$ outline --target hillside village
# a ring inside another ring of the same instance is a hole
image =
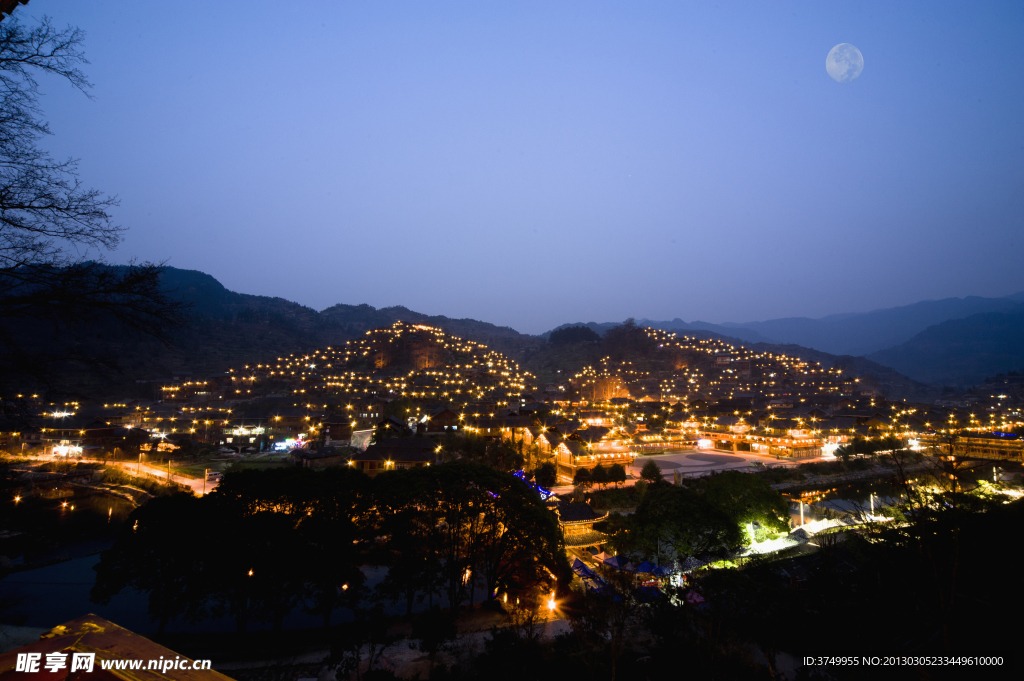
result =
[[[230,368],[223,374],[159,385],[160,400],[95,404],[47,404],[36,394],[13,399],[36,416],[36,427],[6,428],[0,446],[10,453],[57,453],[72,457],[175,459],[182,464],[202,453],[232,460],[285,458],[303,466],[351,465],[372,474],[390,467],[420,466],[454,455],[436,444],[454,434],[507,442],[520,451],[527,469],[553,463],[559,484],[571,483],[581,468],[631,463],[639,454],[690,448],[753,453],[790,461],[819,460],[851,441],[897,435],[921,447],[942,444],[944,435],[962,430],[972,433],[955,447],[999,459],[1021,460],[1024,445],[1014,433],[1024,422],[1021,413],[1023,382],[1013,375],[968,401],[932,405],[889,400],[848,373],[790,356],[756,351],[719,340],[688,337],[650,328],[624,325],[619,336],[603,340],[598,349],[609,354],[573,374],[567,366],[562,382],[541,383],[504,354],[427,325],[401,322],[367,331],[361,338],[312,352],[267,358],[263,363]]]
[[[889,4],[555,3],[203,3],[201,13],[155,3],[0,0],[0,680],[46,675],[138,681],[428,681],[847,680],[885,666],[920,679],[1003,677],[1022,661],[1012,615],[1024,611],[1016,530],[1024,523],[1024,270],[1020,269],[1023,63],[1016,58],[1024,22],[1019,3]]]

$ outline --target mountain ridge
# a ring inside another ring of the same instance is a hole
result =
[[[867,375],[878,376],[880,383],[905,393],[920,393],[925,389],[920,384],[965,386],[979,384],[995,373],[1024,368],[1024,350],[1018,350],[1012,336],[1013,320],[998,316],[1024,310],[1024,292],[998,298],[971,296],[924,301],[893,308],[881,308],[864,313],[838,313],[820,318],[792,317],[747,323],[686,322],[677,317],[669,321],[638,319],[637,323],[670,332],[721,339],[735,344],[782,348],[833,366],[840,363]],[[191,305],[191,315],[207,320],[198,325],[214,335],[213,325],[241,325],[258,334],[272,328],[280,337],[274,347],[281,347],[289,337],[297,348],[305,349],[350,340],[368,331],[400,321],[432,325],[454,335],[485,343],[522,361],[537,351],[550,332],[535,336],[479,320],[420,313],[400,305],[378,308],[365,304],[335,304],[320,311],[279,297],[259,296],[230,291],[213,276],[199,271],[166,268],[162,276],[167,288]],[[619,322],[563,324],[555,329],[583,325],[602,335]],[[243,362],[254,359],[251,351],[239,347],[216,354],[223,357],[234,356]]]
[[[951,320],[989,312],[1012,312],[1024,298],[1024,292],[996,298],[973,296],[921,301],[907,305],[889,308],[880,308],[862,313],[838,313],[819,318],[799,317],[785,317],[756,322],[728,322],[717,324],[700,321],[686,322],[678,317],[670,321],[640,319],[636,322],[668,331],[708,331],[752,343],[793,344],[837,355],[866,356],[904,343],[930,327]],[[581,324],[602,334],[617,323],[613,322]],[[563,324],[551,331],[572,326],[578,324]],[[540,335],[547,337],[550,331]]]
[[[320,311],[280,297],[262,296],[230,291],[213,276],[200,271],[166,267],[160,276],[166,289],[171,295],[190,304],[190,314],[206,317],[221,318],[249,311],[269,315],[280,315],[308,330],[334,330],[344,332],[361,332],[398,321],[429,324],[444,328],[448,327],[457,328],[473,327],[474,333],[496,337],[511,337],[528,336],[510,328],[467,318],[456,319],[441,315],[428,315],[411,310],[403,306],[376,308],[368,304],[354,305],[339,303]]]
[[[197,372],[210,371],[230,358],[232,364],[258,361],[270,351],[304,351],[343,342],[362,335],[369,330],[401,321],[436,326],[451,334],[484,343],[521,362],[527,368],[536,361],[542,363],[549,352],[544,337],[520,333],[514,329],[472,319],[423,314],[401,306],[377,308],[367,304],[354,305],[339,303],[319,311],[279,297],[258,296],[232,292],[212,276],[199,271],[167,268],[163,276],[168,289],[192,306],[193,323],[199,331],[178,339],[182,347],[176,362],[181,365],[189,354]],[[831,366],[858,371],[880,388],[906,396],[926,394],[930,388],[864,358],[838,356],[815,349],[791,344],[772,344],[761,341],[757,333],[748,333],[745,339],[735,334],[744,330],[695,321],[686,325],[691,328],[680,328],[680,319],[665,324],[696,337],[721,339],[729,343],[796,355]],[[602,335],[618,323],[586,324]],[[206,349],[196,336],[214,340],[213,349]],[[245,345],[244,338],[256,338],[254,343]],[[270,344],[260,352],[260,343]],[[643,325],[651,320],[638,320]]]
[[[920,381],[961,387],[980,384],[987,378],[999,373],[1024,370],[1024,303],[1009,312],[989,312],[947,321],[931,326],[902,344],[868,355],[867,359],[891,367],[900,373]]]
[[[372,329],[389,326],[398,321],[435,326],[451,334],[482,343],[509,356],[540,376],[548,364],[554,373],[547,379],[556,380],[565,358],[553,356],[544,337],[520,333],[514,329],[472,319],[423,314],[401,306],[377,308],[367,304],[336,304],[320,311],[280,297],[252,295],[230,291],[214,277],[201,271],[165,267],[161,283],[171,296],[189,305],[185,324],[172,332],[169,348],[151,339],[106,334],[104,329],[86,325],[70,336],[86,353],[101,358],[118,368],[102,376],[87,376],[85,371],[66,374],[68,388],[84,394],[102,392],[110,397],[138,389],[137,384],[156,383],[177,375],[212,376],[241,365],[266,361],[268,357],[329,347],[360,336]],[[830,352],[799,343],[766,342],[760,334],[749,329],[699,322],[686,323],[678,318],[669,322],[638,320],[641,324],[702,338],[717,338],[736,345],[759,345],[765,349],[797,355],[833,366],[841,365],[878,378],[879,385],[902,394],[924,394],[929,388],[921,383],[949,383],[945,381],[915,381],[925,374],[911,365],[914,375],[910,378],[897,371],[885,356],[866,358]],[[589,323],[583,324],[602,334],[619,323]],[[60,343],[63,339],[49,339],[48,343]]]

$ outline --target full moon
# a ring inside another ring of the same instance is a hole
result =
[[[863,70],[864,62],[862,54],[854,45],[847,43],[841,43],[832,48],[826,58],[826,69],[829,76],[837,82],[842,83],[847,83],[857,78]]]

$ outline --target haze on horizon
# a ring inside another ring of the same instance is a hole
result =
[[[1024,224],[1024,65],[1018,57],[1024,14],[1018,3],[639,3],[301,3],[98,3],[34,0],[18,12],[84,28],[94,100],[48,80],[41,82],[54,155],[80,157],[83,181],[122,200],[115,218],[131,232],[112,260],[148,259],[209,273],[235,291],[284,297],[320,309],[337,303],[405,306],[424,313],[481,319],[536,334],[566,322],[636,318],[735,321],[854,312],[953,296],[1001,296],[1024,290],[1024,271],[1019,264]],[[838,84],[825,73],[825,56],[834,45],[853,43],[864,54],[864,72],[853,82]]]

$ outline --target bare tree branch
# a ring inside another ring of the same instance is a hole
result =
[[[117,204],[116,198],[86,187],[79,180],[77,159],[56,160],[38,145],[43,136],[52,134],[39,106],[38,74],[56,76],[88,96],[91,86],[80,67],[88,63],[81,49],[84,33],[76,27],[56,28],[47,16],[27,27],[15,17],[0,23],[0,367],[3,371],[0,390],[6,391],[26,383],[50,385],[54,366],[69,362],[98,362],[72,347],[38,342],[40,329],[51,328],[49,336],[61,338],[75,325],[101,323],[123,331],[139,332],[166,342],[170,328],[181,322],[182,305],[171,300],[160,286],[161,266],[151,263],[111,266],[102,261],[102,253],[116,249],[125,230],[113,222],[110,212]]]

